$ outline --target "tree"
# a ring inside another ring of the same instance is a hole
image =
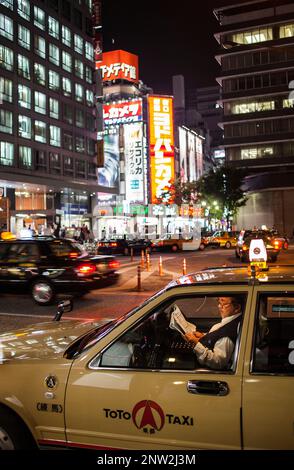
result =
[[[196,182],[185,182],[187,183],[182,182],[180,178],[169,181],[169,185],[164,188],[160,195],[157,199],[157,204],[164,204],[168,205],[175,204],[179,205],[184,204],[196,203],[199,198],[196,185]]]
[[[229,226],[229,220],[237,214],[239,208],[245,205],[247,200],[245,193],[242,189],[242,185],[247,172],[243,170],[230,167],[225,165],[219,167],[210,169],[208,173],[204,175],[195,183],[201,200],[206,200],[210,202],[216,201],[227,221],[227,225]]]

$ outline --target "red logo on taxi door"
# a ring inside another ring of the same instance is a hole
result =
[[[156,402],[149,400],[142,400],[135,405],[132,412],[132,418],[133,422],[138,429],[143,429],[144,433],[145,432],[155,433],[155,430],[160,431],[164,425],[165,419],[164,413],[162,409]]]

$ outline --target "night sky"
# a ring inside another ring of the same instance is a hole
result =
[[[214,56],[218,48],[218,44],[213,35],[218,29],[218,24],[213,12],[213,8],[238,2],[222,0],[178,0],[177,4],[169,0],[102,0],[103,7],[102,12],[104,51],[123,49],[138,55],[139,59],[139,78],[147,85],[152,87],[155,93],[172,94],[172,75],[184,74],[186,88],[215,85],[215,77],[220,73],[220,69]]]

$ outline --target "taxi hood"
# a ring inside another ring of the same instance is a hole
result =
[[[106,321],[95,322],[90,320],[86,321],[70,320],[65,320],[58,322],[54,321],[43,323],[38,323],[26,328],[5,333],[0,335],[0,364],[16,360],[45,360],[58,358],[62,357],[66,348],[77,338],[93,328],[105,324]]]

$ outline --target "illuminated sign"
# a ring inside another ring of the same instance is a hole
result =
[[[104,163],[103,168],[98,168],[98,184],[102,186],[108,187],[119,188],[119,177],[120,173],[119,162],[119,134],[112,134],[104,136]]]
[[[126,190],[126,201],[130,203],[135,202],[140,202],[144,203],[144,157],[143,134],[143,123],[135,123],[124,126],[124,137],[125,159],[125,168]]]
[[[174,138],[173,115],[173,98],[171,97],[148,95],[149,139],[150,167],[151,173],[151,197],[152,203],[156,203],[157,199],[165,187],[169,185],[169,181],[174,178]]]
[[[142,99],[128,101],[120,103],[107,104],[103,105],[103,113],[104,125],[106,126],[124,124],[135,122],[142,121]]]
[[[138,56],[122,50],[118,50],[114,51],[108,52],[102,54],[102,62],[96,62],[96,68],[101,70],[102,77],[103,81],[110,81],[119,79],[123,79],[131,82],[138,83]]]

